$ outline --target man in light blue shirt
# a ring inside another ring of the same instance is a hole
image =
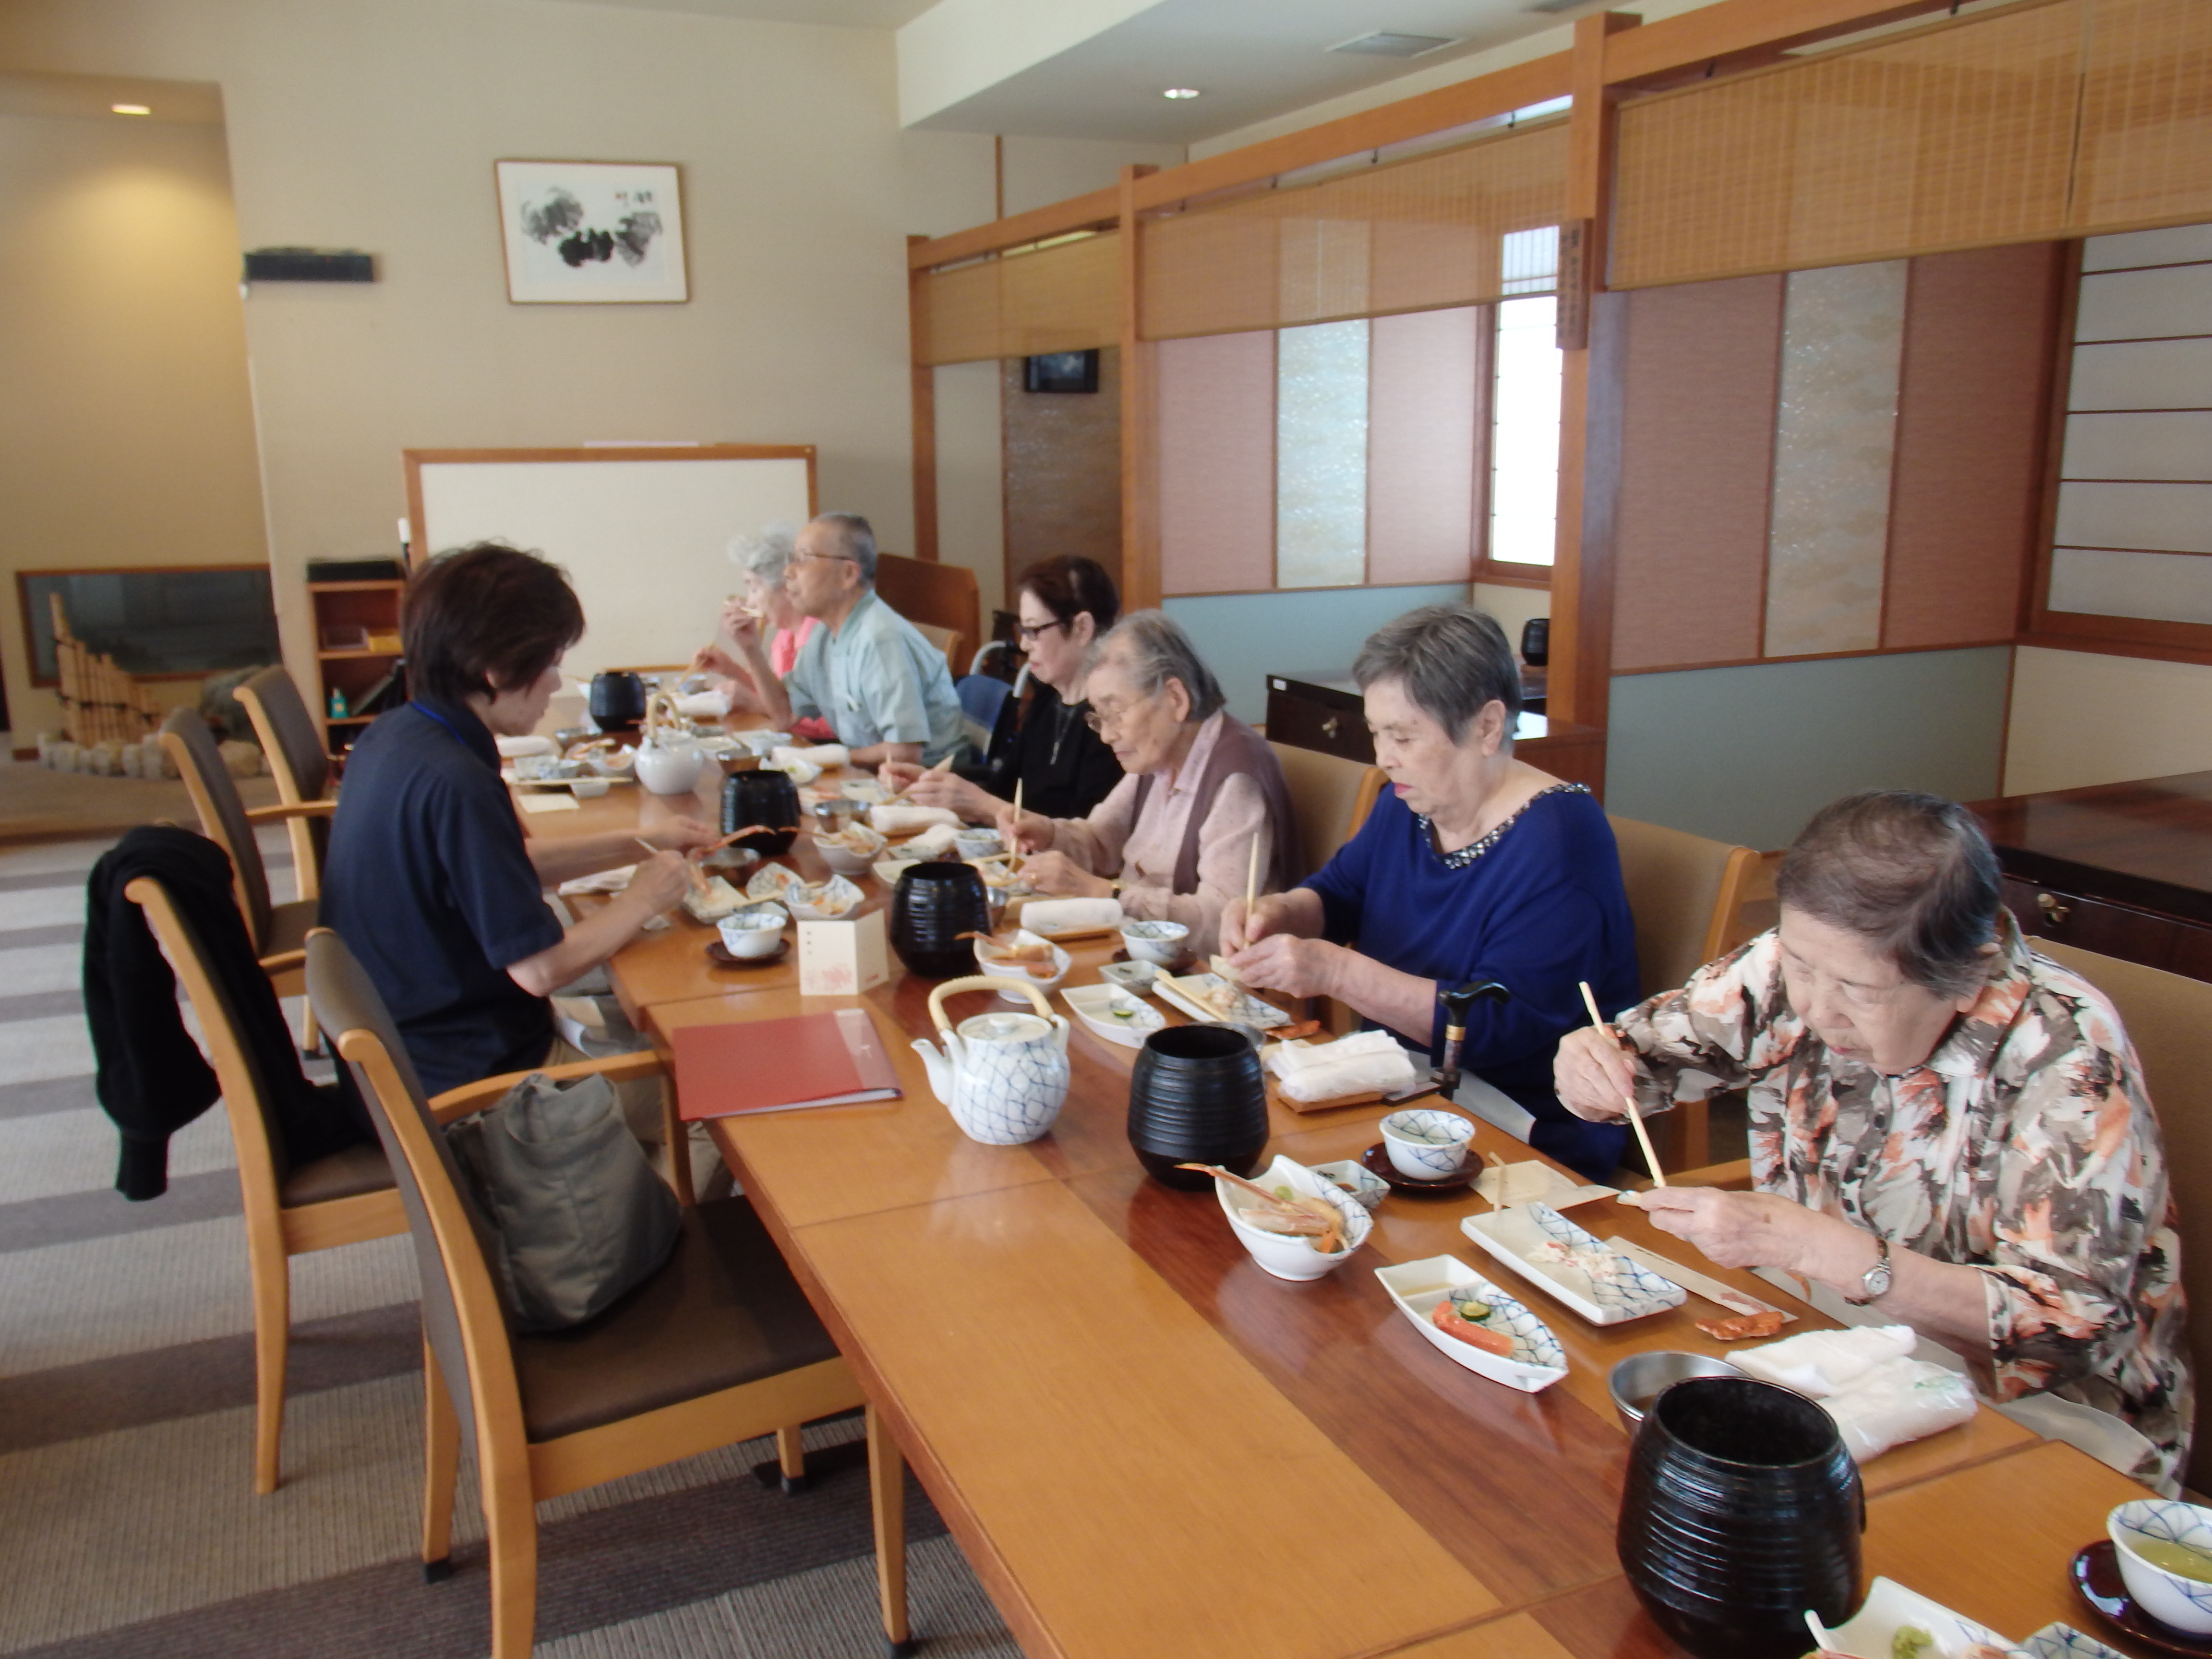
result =
[[[732,636],[744,652],[769,716],[780,728],[810,715],[825,719],[850,752],[853,766],[872,771],[889,759],[933,764],[968,746],[963,714],[944,653],[875,594],[876,547],[869,522],[857,514],[834,513],[816,517],[799,532],[783,581],[798,609],[823,623],[808,637],[789,675],[780,682],[770,667],[757,628],[749,624]]]

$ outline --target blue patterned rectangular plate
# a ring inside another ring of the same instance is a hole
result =
[[[1376,1277],[1425,1339],[1452,1361],[1483,1376],[1524,1392],[1534,1393],[1550,1386],[1568,1374],[1564,1350],[1551,1330],[1523,1304],[1453,1256],[1442,1255],[1376,1269]],[[1514,1339],[1511,1356],[1493,1355],[1445,1334],[1432,1323],[1430,1316],[1436,1304],[1462,1286],[1493,1305],[1492,1319]]]
[[[1470,1239],[1507,1267],[1534,1283],[1595,1324],[1610,1326],[1680,1307],[1686,1298],[1685,1290],[1619,1254],[1547,1204],[1538,1202],[1463,1218],[1461,1227]],[[1602,1269],[1595,1274],[1571,1262],[1531,1261],[1528,1253],[1553,1247],[1589,1252],[1613,1267],[1609,1278]]]

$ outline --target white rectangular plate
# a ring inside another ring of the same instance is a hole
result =
[[[1568,1374],[1565,1354],[1555,1335],[1527,1307],[1453,1256],[1443,1255],[1375,1269],[1376,1276],[1401,1310],[1431,1345],[1454,1362],[1475,1373],[1523,1392],[1534,1393],[1556,1382]],[[1465,1285],[1492,1305],[1516,1340],[1511,1357],[1496,1356],[1446,1334],[1431,1322],[1431,1311],[1455,1287]]]
[[[1224,1015],[1194,1000],[1181,989],[1188,985],[1210,994],[1235,988],[1212,973],[1173,976],[1162,973],[1154,981],[1153,992],[1195,1020],[1219,1023]],[[1266,1030],[1295,1023],[1288,1013],[1261,1000],[1240,991],[1239,1011],[1235,1022]]]
[[[1923,1652],[1923,1659],[1954,1659],[1966,1648],[1979,1643],[2009,1650],[2014,1644],[1980,1625],[1887,1577],[1877,1577],[1857,1614],[1844,1624],[1828,1628],[1823,1650],[1861,1659],[1893,1659],[1894,1639],[1899,1630],[1910,1626],[1928,1631],[1935,1645]]]
[[[1681,1306],[1686,1292],[1609,1248],[1546,1204],[1534,1203],[1463,1218],[1460,1225],[1468,1237],[1508,1268],[1533,1282],[1595,1324],[1610,1326]],[[1618,1277],[1609,1283],[1571,1264],[1531,1261],[1527,1253],[1549,1242],[1576,1249],[1597,1251],[1617,1264]]]
[[[1121,991],[1126,1005],[1133,1004],[1138,1012],[1132,1020],[1115,1019],[1110,1012],[1118,988],[1103,983],[1066,988],[1060,994],[1084,1024],[1103,1040],[1132,1048],[1141,1048],[1148,1034],[1164,1026],[1164,1017],[1141,999]]]

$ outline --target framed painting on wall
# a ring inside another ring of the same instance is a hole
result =
[[[514,303],[665,303],[688,301],[678,168],[675,164],[502,160],[495,165],[509,299]]]

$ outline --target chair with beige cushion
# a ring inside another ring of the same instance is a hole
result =
[[[483,1247],[489,1226],[460,1177],[439,1126],[496,1101],[518,1078],[497,1077],[426,1100],[380,995],[337,934],[318,928],[307,942],[310,1000],[369,1102],[398,1180],[417,1257],[425,1327],[426,1474],[423,1554],[427,1577],[445,1577],[459,1451],[474,1449],[490,1556],[493,1659],[524,1659],[532,1649],[536,1601],[538,1502],[775,1431],[787,1474],[794,1472],[799,1425],[866,1404],[862,1391],[747,1200],[732,1199],[684,1210],[677,1249],[656,1274],[586,1325],[549,1335],[510,1333]],[[870,1407],[867,1426],[882,1630],[891,1652],[907,1650],[902,1455]],[[546,1070],[556,1079],[598,1072],[613,1081],[657,1073],[660,1061],[647,1052]]]
[[[331,814],[336,803],[321,799],[248,810],[225,763],[212,731],[194,708],[182,708],[170,713],[160,732],[163,749],[176,765],[198,816],[202,832],[224,848],[232,860],[237,899],[257,954],[280,995],[297,994],[302,988],[302,948],[307,931],[314,925],[319,900],[306,897],[281,904],[272,902],[267,874],[253,831],[256,824]]]
[[[1635,926],[1641,995],[1648,996],[1681,986],[1701,965],[1721,956],[1760,860],[1754,851],[1666,827],[1607,815],[1619,852],[1624,884]],[[1662,1161],[1671,1168],[1707,1164],[1711,1152],[1707,1103],[1698,1100],[1654,1118],[1650,1126]]]
[[[264,670],[236,688],[235,696],[250,719],[283,804],[297,807],[322,801],[329,791],[331,765],[319,725],[287,670],[277,665]],[[326,850],[328,818],[318,813],[305,813],[285,819],[294,859],[296,896],[304,901],[319,897],[320,864]]]
[[[1301,881],[1327,864],[1330,857],[1360,829],[1378,799],[1388,777],[1381,768],[1270,739],[1269,744],[1282,769],[1298,835],[1303,866],[1293,873]]]
[[[927,640],[945,654],[951,672],[957,678],[962,674],[961,659],[965,649],[965,637],[959,630],[926,622],[916,622],[912,625]]]
[[[215,1070],[234,1139],[248,1253],[254,1316],[256,1390],[254,1490],[266,1495],[279,1485],[289,1310],[289,1260],[294,1255],[403,1232],[407,1225],[389,1165],[380,1146],[360,1145],[296,1167],[290,1167],[258,1068],[250,1060],[234,1016],[232,997],[264,988],[228,988],[216,980],[198,939],[159,882],[143,876],[128,883],[125,896],[140,906],[191,1001]]]

